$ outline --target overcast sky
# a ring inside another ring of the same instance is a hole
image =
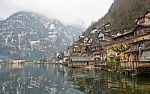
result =
[[[24,10],[41,13],[42,14],[51,17],[53,17],[62,21],[68,22],[71,23],[84,22],[87,27],[88,24],[89,26],[91,22],[94,21],[98,20],[98,18],[102,17],[108,10],[114,0],[0,0],[0,18],[6,18],[10,15],[14,13],[19,11]]]

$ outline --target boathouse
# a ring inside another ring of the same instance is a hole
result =
[[[90,57],[70,57],[70,63],[67,65],[70,67],[84,67],[94,65],[94,59]]]

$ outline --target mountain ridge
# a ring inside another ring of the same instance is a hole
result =
[[[68,25],[64,24],[58,20],[54,19],[50,19],[45,16],[41,15],[36,13],[30,12],[21,11],[13,14],[6,19],[0,22],[0,46],[1,44],[0,51],[0,59],[12,59],[23,58],[29,60],[34,60],[42,58],[48,58],[52,57],[52,55],[60,51],[62,51],[66,49],[67,47],[73,43],[73,38],[76,39],[77,39],[83,29],[83,28],[78,26],[72,25]]]

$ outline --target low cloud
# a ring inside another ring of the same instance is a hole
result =
[[[82,20],[84,23],[85,21],[85,25],[88,25],[92,22],[90,21],[94,21],[101,17],[107,12],[113,1],[114,0],[1,0],[0,3],[0,17],[6,18],[7,17],[13,13],[17,12],[18,11],[25,10],[29,11],[38,12],[43,14],[47,16],[56,18],[62,21],[64,21],[70,23],[76,23]]]

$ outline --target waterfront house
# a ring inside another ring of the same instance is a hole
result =
[[[64,65],[67,65],[69,62],[70,51],[69,47],[65,52],[64,50],[63,62]]]
[[[85,57],[79,56],[81,57],[78,56],[76,57],[70,57],[70,61],[68,65],[70,67],[82,67],[93,66],[94,64],[94,59],[91,57]]]
[[[150,60],[149,54],[150,52],[150,26],[149,22],[150,16],[148,12],[147,11],[144,15],[136,20],[136,27],[132,30],[128,32],[121,34],[118,33],[116,36],[112,37],[111,44],[110,42],[108,46],[107,44],[107,54],[109,55],[113,54],[115,56],[119,55],[120,60],[121,64],[118,66],[121,67],[123,69],[131,69],[135,71],[140,73],[145,71],[149,71],[150,63],[149,64]],[[127,44],[128,46],[129,44],[129,49],[124,49]],[[113,49],[113,51],[112,48],[119,50],[118,52]],[[123,49],[121,52],[122,47]]]
[[[137,26],[133,29],[132,33],[133,31],[134,35],[131,39],[130,45],[131,43],[132,47],[127,51],[125,52],[129,54],[129,62],[130,62],[132,63],[129,63],[133,65],[130,67],[134,68],[145,67],[150,67],[150,55],[149,57],[150,49],[150,13],[148,12],[147,12],[144,14],[145,15],[137,19],[136,24]]]
[[[126,62],[127,64],[127,56],[129,55],[125,54],[125,51],[129,49],[130,45],[129,46],[130,39],[133,35],[132,31],[127,31],[129,32],[126,32],[122,34],[118,33],[117,35],[113,36],[109,44],[107,46],[106,44],[107,59],[106,63],[107,67],[117,70],[117,67],[121,67],[120,66],[124,67],[125,65]]]
[[[122,34],[119,33],[111,38],[111,42],[110,40],[109,44],[106,45],[107,55],[108,58],[110,55],[114,55],[115,56],[120,55],[121,56],[121,59],[123,59],[123,57],[121,55],[122,54],[121,51],[124,52],[123,50],[126,50],[122,48],[125,47],[123,48],[127,48],[127,46],[129,46],[130,39],[133,35],[133,32],[131,31],[127,31],[129,32],[126,32]]]
[[[19,64],[20,63],[25,63],[25,60],[21,59],[14,59],[16,60],[11,60],[11,63]]]
[[[71,53],[69,53],[73,56],[75,56],[79,55],[80,51],[81,53],[80,47],[80,43],[81,42],[78,41],[74,42],[74,43],[71,48],[71,52],[70,50]]]

